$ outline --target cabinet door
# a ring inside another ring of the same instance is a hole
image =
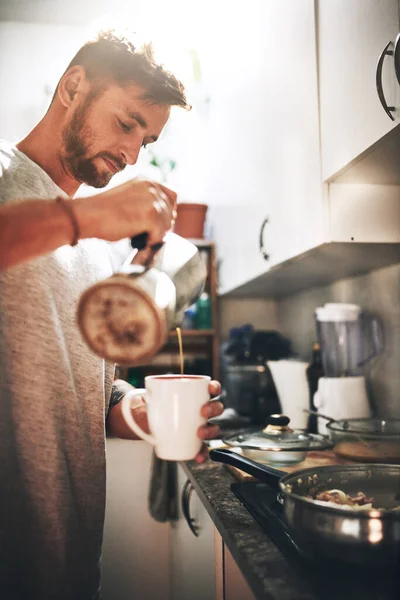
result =
[[[224,585],[225,591],[224,596],[224,600],[256,600],[255,597],[226,545],[224,545]]]
[[[156,522],[151,516],[148,509],[148,493],[151,475],[152,447],[146,442],[109,438],[107,442],[107,497],[102,560],[102,600],[126,600],[150,598],[154,600],[169,600],[170,573],[169,568],[170,546],[169,524]]]
[[[229,29],[234,31],[233,39],[227,38],[229,52],[220,68],[220,77],[214,88],[210,104],[210,124],[213,146],[221,144],[221,153],[217,158],[214,146],[213,155],[218,161],[207,173],[211,178],[210,193],[215,199],[210,216],[219,254],[222,258],[220,269],[220,292],[224,293],[258,276],[274,265],[320,243],[322,239],[322,211],[319,145],[315,19],[313,0],[265,0],[249,4]],[[265,217],[270,217],[265,232],[265,244],[270,258],[267,262],[259,252],[260,228]],[[252,37],[239,44],[249,29]]]
[[[179,498],[186,492],[183,509],[187,511],[186,518],[182,510],[182,503],[180,507],[179,518],[171,527],[171,583],[172,589],[171,600],[214,600],[216,594],[215,579],[214,550],[214,526],[211,519],[196,493],[188,481],[183,469],[179,466],[178,473],[178,484]],[[190,528],[187,519],[192,519]]]
[[[243,575],[219,533],[215,528],[214,532],[215,538],[215,553],[217,577],[218,584],[216,600],[255,600],[255,597]]]
[[[394,42],[399,30],[399,9],[398,0],[319,0],[317,4],[318,8],[318,38],[321,129],[323,180],[328,179],[376,142],[396,125],[385,113],[379,101],[375,83],[378,58],[385,47],[390,41]],[[398,89],[392,59],[388,58],[385,62],[383,73],[383,87],[389,104],[395,103],[394,90]]]

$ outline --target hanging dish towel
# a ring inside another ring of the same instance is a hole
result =
[[[153,450],[151,478],[148,498],[149,512],[156,521],[163,522],[176,520],[178,518],[177,499],[177,467],[176,462],[163,460],[157,457]]]

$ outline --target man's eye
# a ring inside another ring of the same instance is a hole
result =
[[[124,132],[129,133],[132,129],[132,127],[130,126],[118,119],[118,122],[121,128]]]

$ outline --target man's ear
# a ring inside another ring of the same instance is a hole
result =
[[[84,68],[80,65],[76,65],[67,70],[67,71],[62,77],[59,83],[57,93],[62,104],[66,109],[72,104],[78,92],[86,92],[89,86]]]

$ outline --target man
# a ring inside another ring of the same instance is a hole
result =
[[[95,238],[76,242],[88,222],[98,226],[88,230],[99,232],[99,212],[95,210],[84,219],[78,203],[70,200],[83,182],[96,187],[104,187],[115,173],[136,162],[141,146],[156,141],[167,121],[173,105],[188,107],[182,83],[155,61],[150,45],[137,46],[113,33],[106,33],[81,48],[61,78],[49,110],[32,132],[14,148],[4,143],[0,148],[0,203],[16,199],[61,197],[60,205],[70,222],[70,241],[74,246],[63,245],[50,254],[8,269],[1,274],[0,317],[0,479],[1,483],[0,596],[6,600],[90,599],[99,597],[99,572],[105,500],[105,431],[123,437],[133,437],[122,417],[118,400],[131,388],[123,382],[116,382],[112,389],[114,367],[89,352],[80,335],[75,321],[77,300],[87,287],[111,274],[109,246]],[[175,195],[143,182],[141,190],[129,183],[103,195],[136,193],[139,225],[147,222],[153,243],[161,241],[173,218]],[[203,414],[208,417],[222,413],[222,406],[216,401],[203,407]],[[139,401],[134,418],[146,427],[146,408]],[[206,427],[199,431],[200,438],[212,437],[218,430]],[[215,383],[210,392],[219,394],[219,384]]]

